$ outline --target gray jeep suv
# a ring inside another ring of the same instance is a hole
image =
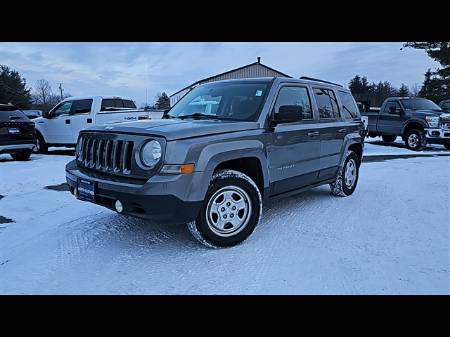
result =
[[[257,78],[208,83],[194,88],[166,113],[161,120],[139,121],[87,129],[80,133],[76,150],[76,159],[66,165],[66,175],[71,191],[77,198],[108,207],[120,213],[162,222],[185,223],[195,238],[209,247],[224,247],[236,245],[248,237],[260,220],[263,201],[289,195],[324,184],[330,184],[333,195],[350,196],[356,188],[363,150],[364,128],[356,103],[348,90],[329,82],[305,78]]]

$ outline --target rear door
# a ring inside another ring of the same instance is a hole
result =
[[[380,113],[377,126],[378,132],[385,134],[392,135],[401,135],[403,125],[406,120],[403,110],[398,101],[391,101],[386,103],[384,109]]]
[[[320,126],[319,133],[320,131],[320,170],[318,180],[320,181],[329,179],[335,176],[340,162],[342,149],[345,137],[348,132],[348,124],[342,119],[336,95],[333,89],[324,87],[314,87],[313,90],[319,116]]]
[[[272,142],[267,147],[270,179],[272,183],[271,186],[271,195],[276,195],[303,187],[315,183],[318,174],[320,155],[320,138],[315,129],[317,125],[317,121],[314,117],[311,101],[310,93],[307,86],[295,85],[290,84],[282,86],[279,90],[273,109],[273,116],[278,113],[283,106],[298,106],[302,112],[297,121],[286,123],[280,123],[274,126],[272,134]]]
[[[74,145],[77,141],[78,137],[80,131],[85,129],[93,125],[93,116],[92,109],[93,99],[83,99],[81,100],[74,100],[72,105],[70,114],[71,126],[71,132],[72,136],[71,141]]]

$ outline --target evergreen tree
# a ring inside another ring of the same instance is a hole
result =
[[[409,97],[410,95],[408,86],[406,86],[406,85],[402,83],[402,84],[399,90],[398,91],[397,96],[402,97]]]
[[[18,72],[4,65],[0,65],[0,103],[6,104],[7,103],[11,103],[22,109],[28,109],[31,105],[31,97],[30,90],[26,86],[26,80],[20,76]]]
[[[170,99],[166,93],[164,91],[156,96],[156,100],[155,107],[158,109],[162,110],[169,109],[170,107]]]
[[[409,47],[417,49],[425,50],[429,56],[439,63],[442,67],[433,72],[429,69],[426,73],[422,88],[419,93],[420,96],[433,100],[437,103],[444,99],[450,98],[450,42],[409,42],[404,45],[405,47]]]

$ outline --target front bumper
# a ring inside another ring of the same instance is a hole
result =
[[[172,223],[184,223],[196,219],[203,203],[203,198],[201,195],[202,185],[199,180],[203,178],[203,172],[195,172],[190,174],[166,176],[158,175],[152,177],[146,182],[138,182],[126,181],[117,177],[107,179],[78,168],[75,161],[73,161],[66,165],[66,180],[73,195],[77,187],[79,178],[86,179],[96,182],[97,186],[94,203],[108,208],[114,210],[114,204],[116,200],[120,200],[123,206],[123,210],[122,214],[126,214],[159,222]]]
[[[432,143],[441,143],[450,142],[450,129],[445,128],[427,128],[425,129],[426,133],[426,136],[427,142]]]
[[[0,148],[0,153],[5,153],[21,151],[26,150],[32,150],[35,145],[35,143],[33,142],[31,143],[18,144],[8,145],[1,145]]]

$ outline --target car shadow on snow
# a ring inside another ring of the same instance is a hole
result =
[[[386,142],[379,140],[381,141],[369,141],[366,143],[379,146],[383,146],[399,148],[407,150],[409,150],[404,143],[394,142]],[[432,152],[440,151],[445,153],[446,152],[450,152],[450,151],[446,150],[445,147],[437,144],[428,144],[425,148],[420,151],[416,151],[419,152],[429,152],[434,151]]]
[[[82,226],[79,231],[72,229],[70,235],[83,236],[75,240],[79,242],[85,242],[98,247],[127,247],[132,250],[138,249],[142,253],[158,250],[170,251],[182,248],[186,250],[209,249],[197,242],[191,235],[186,224],[165,224],[114,213],[110,213],[99,217],[89,218],[87,226]],[[269,202],[264,206],[260,223],[257,230],[260,235],[271,237],[271,231],[276,231],[275,224],[279,225],[280,216],[289,215],[290,220],[294,214],[301,213],[303,208],[308,212],[317,207],[321,200],[332,198],[328,186],[323,186],[282,199]],[[251,235],[248,240],[242,243],[251,242],[253,236]]]

